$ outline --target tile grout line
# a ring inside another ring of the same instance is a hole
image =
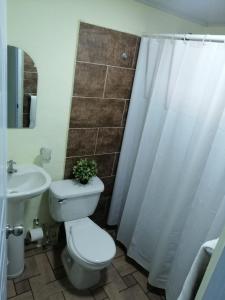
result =
[[[67,300],[66,299],[66,298],[64,294],[64,291],[61,291],[62,295],[63,295],[63,299]]]
[[[16,289],[16,285],[26,281],[28,281],[28,282],[29,284],[29,280],[28,280],[29,278],[28,279],[24,279],[16,283],[15,284],[14,289],[15,287],[16,295],[20,295],[25,293],[29,291],[30,290],[26,291],[21,292],[23,293],[18,293]],[[29,285],[31,291],[31,287],[30,284]]]
[[[14,279],[12,279],[13,287],[15,291],[15,292],[17,296],[16,286],[16,282],[15,284]]]
[[[16,284],[21,282],[27,279],[36,278],[34,277],[38,277],[42,274],[40,273],[39,273],[35,275],[31,275],[31,276],[24,279],[20,280],[14,283]],[[35,255],[36,257],[36,254]]]
[[[97,147],[98,138],[99,134],[99,129],[101,128],[97,128],[97,132],[95,145],[94,154],[93,155],[97,154],[96,153]]]
[[[47,249],[49,250],[43,250],[42,252],[30,254],[26,255],[25,258],[29,258],[43,253],[46,253],[48,251],[52,249]],[[24,251],[26,252],[31,251],[29,250]],[[32,250],[34,249],[30,249]],[[46,252],[45,252],[45,251],[46,251]]]
[[[83,127],[70,127],[69,130],[89,130],[98,129],[98,127],[85,127],[87,128]]]
[[[127,287],[119,291],[119,293],[123,292],[135,286],[139,286],[140,288],[140,286],[137,281],[134,285],[130,286],[127,286],[125,282],[124,283],[126,286]],[[122,280],[123,280],[123,277],[120,276]],[[128,275],[129,275],[129,274],[128,273]],[[131,273],[131,275],[132,275],[132,274]]]
[[[112,178],[113,176],[115,179],[115,175],[111,176],[113,175],[108,175],[110,176],[101,176],[102,179]]]
[[[97,298],[95,296],[94,291],[98,289],[99,288],[101,287],[96,287],[96,289],[89,288],[88,291],[89,291],[91,296],[92,296],[93,300],[97,300]],[[103,300],[109,299],[107,294],[106,293],[106,297],[100,299]],[[103,284],[102,289],[104,286]]]
[[[114,154],[118,154],[121,152],[112,152],[108,153],[102,153],[98,154],[100,153],[92,154],[81,155],[67,156],[66,159],[69,158],[67,159],[77,158],[81,157],[81,158],[83,157],[90,156],[90,157],[94,155],[95,156],[110,155]],[[34,255],[36,255],[35,253]],[[32,254],[31,256],[33,256]]]
[[[108,75],[108,67],[107,65],[105,79],[103,89],[103,94],[102,98],[104,99],[105,95],[106,86]]]
[[[124,116],[127,103],[126,99],[124,102],[124,106],[123,111],[121,122],[121,126],[123,126],[124,122]]]
[[[33,299],[36,299],[34,297],[34,293],[31,286],[30,282],[30,278],[28,278],[28,282],[30,287],[30,289]]]
[[[49,264],[54,276],[55,280],[53,280],[53,281],[57,280],[55,276],[55,273],[50,261],[49,257],[48,257],[47,253],[48,252],[44,253],[47,259],[48,263]],[[50,280],[50,282],[51,282],[51,281]]]
[[[72,95],[72,99],[73,98],[90,99],[103,100],[111,100],[126,101],[131,99],[128,98],[123,98],[107,97],[98,97],[90,96],[86,96]]]
[[[107,126],[105,127],[72,127],[68,129],[70,129],[77,130],[75,129],[79,130],[88,129],[86,130],[98,129],[102,128],[107,129],[120,129],[125,127],[123,126]]]
[[[116,155],[118,154],[114,153],[114,158],[112,167],[111,176],[116,176],[112,173],[115,173],[113,172],[114,170],[115,163],[116,159]]]
[[[126,275],[123,276],[121,275],[120,274],[116,267],[113,264],[113,266],[116,270],[121,278],[123,279],[125,276],[130,275],[136,280],[136,284],[134,285],[138,285],[141,289],[143,292],[143,293],[147,295],[148,292],[152,292],[148,289],[148,285],[147,287],[146,285],[147,291],[146,293],[144,289],[141,285],[136,279],[133,275],[134,273],[138,272],[143,273],[135,267],[135,266],[134,264],[135,269],[135,270]],[[129,258],[129,255],[128,257],[126,253],[124,255],[125,259],[127,257]],[[114,258],[116,259],[121,257],[122,255],[121,256]],[[156,294],[160,296],[160,298],[162,298],[161,296],[162,295]],[[132,263],[128,263],[132,265],[133,265]],[[148,280],[147,281],[148,283]]]
[[[125,282],[124,283],[123,277],[122,277],[117,269],[113,264],[114,263],[111,263],[112,267],[113,267],[117,274],[123,282],[126,287],[126,288],[120,290],[119,293],[128,289],[129,287],[128,288]],[[121,256],[123,255],[119,256],[119,257],[123,257]]]
[[[30,282],[30,278],[32,278],[31,276],[29,279],[28,277],[28,281],[30,286],[31,293],[34,300],[35,299],[33,290],[31,286]],[[39,276],[40,276],[40,275],[39,274]]]
[[[91,64],[91,65],[104,66],[111,68],[116,68],[130,70],[135,70],[135,68],[131,67],[116,66],[112,65],[104,64],[96,63],[92,62],[82,61],[77,60],[76,63]],[[132,62],[133,64],[133,61]]]

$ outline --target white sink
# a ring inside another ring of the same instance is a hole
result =
[[[7,197],[8,201],[19,201],[28,199],[37,196],[46,191],[49,187],[51,182],[51,178],[45,170],[35,165],[16,165],[17,172],[12,174],[8,174],[8,182]]]
[[[21,226],[23,227],[24,221],[25,201],[41,194],[46,191],[50,187],[51,179],[47,172],[42,168],[35,165],[16,165],[15,168],[18,171],[8,175],[8,184],[7,195],[8,205],[7,222],[10,227]],[[19,236],[9,235],[7,242],[8,246],[7,248],[8,264],[8,278],[15,278],[23,272],[24,268],[24,240],[26,232],[23,229],[23,233]],[[38,217],[35,214],[34,217]]]

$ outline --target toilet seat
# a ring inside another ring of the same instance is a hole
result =
[[[72,253],[88,264],[95,265],[95,264],[100,265],[104,264],[111,260],[115,255],[116,251],[115,244],[111,236],[92,221],[88,217],[73,221],[65,222],[66,233],[67,237],[67,243]]]

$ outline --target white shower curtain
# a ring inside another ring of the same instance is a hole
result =
[[[225,93],[225,43],[154,39],[144,38],[142,40],[131,102],[131,107],[128,118],[108,223],[115,224],[120,222],[118,238],[128,249],[128,254],[150,272],[149,277],[150,284],[162,288],[166,288],[168,300],[175,300],[178,296],[186,276],[197,253],[202,243],[219,235],[225,223]]]

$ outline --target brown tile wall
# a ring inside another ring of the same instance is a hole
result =
[[[30,119],[30,99],[29,94],[32,94],[37,95],[37,82],[38,78],[37,69],[34,64],[33,60],[31,58],[28,54],[24,52],[24,93],[23,112],[23,127],[29,127]]]
[[[72,168],[75,162],[81,158],[86,158],[95,159],[98,165],[98,175],[103,181],[105,186],[105,190],[102,195],[97,209],[93,217],[94,220],[101,225],[105,225],[113,188],[116,171],[123,135],[132,87],[135,70],[140,38],[136,36],[84,23],[80,24],[79,40],[75,74],[74,87],[68,136],[68,141],[65,171],[65,178],[72,178]],[[121,54],[127,52],[127,59],[122,59]]]

